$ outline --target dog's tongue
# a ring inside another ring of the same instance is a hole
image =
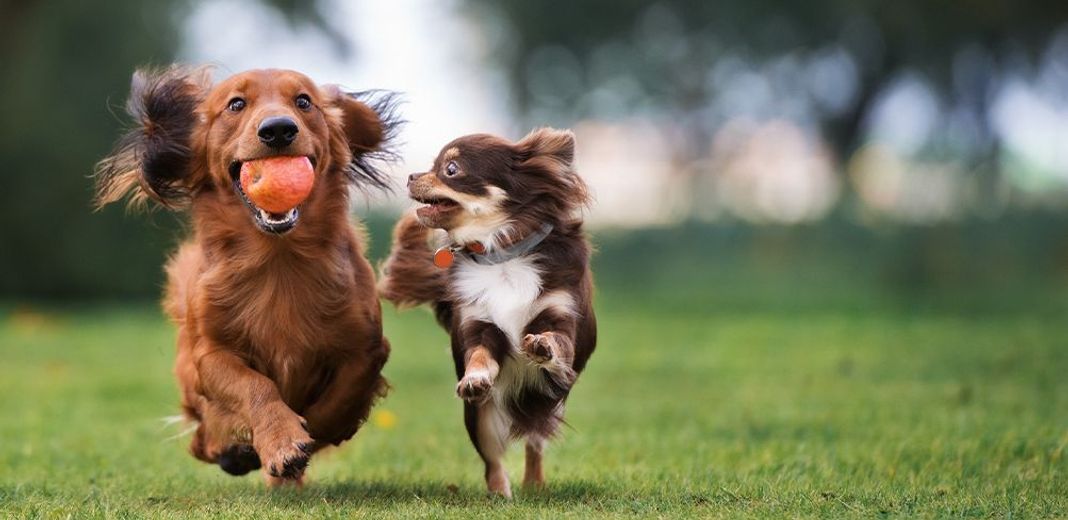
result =
[[[266,211],[277,214],[286,213],[305,200],[310,193],[314,182],[314,173],[310,160],[303,156],[281,156],[243,162],[240,172],[241,187],[253,204]]]

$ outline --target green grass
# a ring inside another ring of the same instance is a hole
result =
[[[153,306],[52,311],[12,311],[0,314],[0,517],[45,517],[468,517],[633,516],[637,517],[982,516],[1062,517],[1068,515],[1068,321],[1058,315],[842,310],[750,310],[736,312],[628,302],[619,291],[600,298],[601,344],[569,401],[569,427],[547,454],[548,489],[507,502],[484,496],[480,464],[464,433],[445,336],[426,312],[386,313],[387,332],[395,347],[386,371],[394,388],[353,442],[313,460],[305,490],[266,491],[257,475],[235,479],[188,456],[178,428],[164,427],[159,418],[176,413],[176,392],[171,370],[174,334]],[[513,450],[508,462],[514,482],[521,477],[521,450]]]

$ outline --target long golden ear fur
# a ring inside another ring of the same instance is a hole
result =
[[[384,128],[379,116],[372,108],[360,100],[353,94],[345,92],[335,85],[327,85],[323,89],[330,94],[333,101],[333,106],[340,110],[343,128],[350,148],[356,153],[375,150],[384,139]]]
[[[96,193],[94,205],[97,209],[128,196],[130,207],[142,207],[149,199],[169,208],[179,206],[189,198],[189,181],[195,157],[191,140],[198,123],[197,108],[210,85],[210,69],[206,67],[195,68],[173,65],[160,70],[142,69],[133,73],[130,95],[126,105],[127,112],[135,125],[118,140],[111,154],[99,162],[95,167]]]
[[[335,85],[325,85],[320,88],[330,99],[329,117],[336,121],[351,153],[350,163],[346,169],[346,174],[351,182],[360,187],[369,186],[389,191],[392,187],[388,175],[381,168],[381,163],[393,161],[397,158],[391,147],[395,144],[397,131],[402,123],[397,113],[398,99],[395,94],[382,91],[348,92]]]

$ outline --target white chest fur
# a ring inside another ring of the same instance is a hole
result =
[[[519,348],[526,327],[539,313],[550,308],[563,315],[575,313],[575,303],[571,294],[564,288],[543,293],[541,274],[534,262],[534,258],[528,256],[493,265],[483,265],[464,259],[456,266],[452,281],[452,289],[463,321],[478,320],[492,323],[502,330],[510,342],[511,354],[502,361],[499,374],[491,392],[498,402],[515,398],[522,388],[545,386],[546,380],[540,368],[526,360]]]
[[[492,396],[499,403],[515,398],[522,388],[542,386],[545,382],[538,367],[526,361],[518,350],[527,325],[544,307],[541,274],[530,257],[522,257],[499,264],[481,265],[466,259],[457,265],[453,280],[453,291],[459,301],[462,321],[479,320],[493,323],[504,332],[510,342],[511,354],[502,361],[499,375],[493,387]]]
[[[466,259],[457,265],[453,278],[453,291],[459,302],[463,321],[480,320],[493,323],[506,334],[513,348],[517,349],[525,327],[534,318],[535,303],[541,292],[542,278],[532,258],[528,256],[493,265],[482,265]]]

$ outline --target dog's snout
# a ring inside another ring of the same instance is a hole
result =
[[[289,117],[283,116],[266,117],[260,124],[257,132],[260,140],[269,147],[276,148],[281,148],[289,145],[294,141],[299,131],[298,127],[295,121]]]
[[[407,185],[409,186],[421,176],[425,174],[426,173],[413,173],[408,176]]]

